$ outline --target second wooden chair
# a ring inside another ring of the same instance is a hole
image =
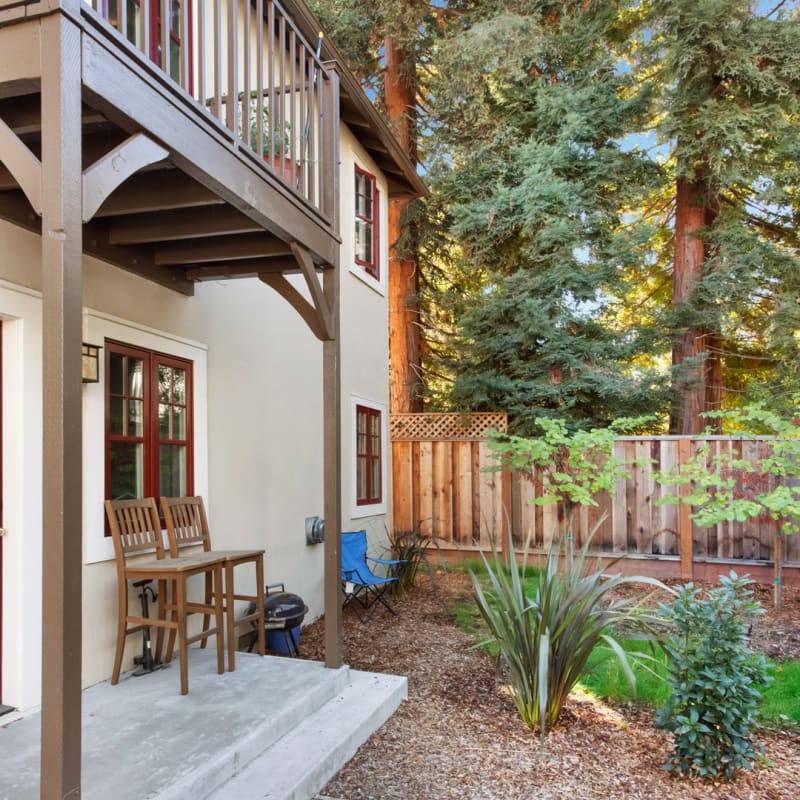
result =
[[[179,557],[180,549],[187,545],[201,545],[204,551],[222,557],[224,572],[224,611],[226,618],[226,630],[229,672],[234,669],[236,644],[235,624],[252,621],[256,625],[258,636],[258,654],[265,655],[264,585],[263,549],[245,550],[213,550],[202,496],[175,498],[162,497],[161,502],[168,534],[170,553],[173,558]],[[256,595],[241,594],[235,591],[234,576],[234,567],[251,562],[255,565]],[[236,620],[234,606],[236,600],[254,601],[256,610]],[[206,577],[206,598],[212,597],[211,579]],[[209,626],[210,619],[207,615],[204,620],[204,630]],[[174,636],[170,634],[169,648],[174,647]]]

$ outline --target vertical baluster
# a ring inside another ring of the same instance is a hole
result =
[[[270,164],[273,164],[274,150],[274,131],[277,119],[276,110],[275,75],[275,11],[273,1],[269,0],[268,5],[268,38],[267,42],[268,50],[268,75],[269,97],[269,128],[268,132],[269,144],[268,151]]]
[[[238,25],[237,12],[238,0],[228,0],[228,10],[229,8],[227,37],[228,51],[228,87],[227,92],[228,98],[226,108],[226,124],[228,128],[235,136],[237,132],[238,76]]]
[[[221,122],[223,120],[222,97],[222,73],[223,51],[222,10],[222,0],[214,0],[214,113]]]
[[[279,42],[279,69],[280,91],[280,109],[278,134],[279,132],[278,151],[280,154],[280,160],[281,166],[285,155],[286,99],[286,49],[287,45],[286,38],[286,21],[285,16],[281,12],[279,27],[280,31]]]
[[[196,44],[198,77],[197,88],[197,98],[201,104],[206,105],[207,99],[207,83],[206,66],[207,44],[206,5],[205,0],[201,0],[198,4],[198,34]]]
[[[160,40],[161,54],[160,65],[163,71],[169,76],[171,76],[171,54],[170,42],[171,12],[172,0],[159,0],[160,16]]]
[[[307,118],[307,92],[306,88],[307,74],[307,54],[305,46],[301,41],[298,57],[299,81],[299,98],[298,133],[302,138],[299,143],[299,168],[296,179],[293,172],[293,187],[305,196],[306,188],[306,160],[305,145]]]
[[[263,127],[264,119],[264,55],[265,51],[264,32],[264,5],[263,0],[256,0],[257,42],[256,82],[257,86],[256,121],[257,130],[256,141],[256,149],[259,156],[263,156],[264,148],[264,131]]]
[[[151,12],[150,3],[144,0],[140,4],[142,29],[141,44],[141,50],[149,59],[152,55],[151,46]]]
[[[320,79],[315,58],[309,58],[311,79],[309,95],[307,125],[308,133],[305,156],[308,167],[308,200],[316,206],[316,182],[318,171],[316,155],[316,129],[318,117],[317,110],[317,83]]]
[[[127,23],[127,3],[131,0],[117,0],[116,6],[117,10],[116,28],[126,40],[128,38]]]
[[[252,8],[249,0],[244,5],[243,13],[244,17],[243,30],[243,84],[241,121],[242,129],[242,137],[249,147],[254,148],[254,144],[251,140],[250,132],[251,110],[251,100],[252,96],[251,85],[251,24]]]
[[[294,28],[291,29],[289,40],[289,59],[290,81],[289,89],[290,93],[290,119],[289,136],[290,180],[294,173],[297,159],[296,148],[296,143],[298,127],[297,116],[297,37]],[[295,181],[291,180],[294,189],[295,187]]]
[[[191,53],[191,49],[192,33],[190,24],[191,20],[191,0],[181,0],[179,23],[180,47],[179,52],[181,64],[179,72],[180,84],[187,92],[191,93],[192,85],[192,66],[190,57]]]

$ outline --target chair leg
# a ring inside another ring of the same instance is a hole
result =
[[[215,602],[216,638],[217,650],[218,674],[224,674],[224,657],[223,636],[224,627],[222,605],[222,568],[221,564],[217,564],[214,570]]]
[[[186,601],[186,577],[182,574],[175,582],[176,598],[175,598],[177,618],[177,627],[180,670],[181,694],[184,695],[188,693],[188,662],[187,664],[188,650],[186,641],[187,636]]]
[[[158,580],[158,620],[162,622],[166,621],[167,605],[167,580]],[[161,665],[163,653],[164,627],[159,624],[156,634],[155,663]]]
[[[265,655],[266,649],[265,613],[264,606],[265,601],[264,578],[264,569],[263,556],[260,555],[256,560],[256,584],[257,588],[256,605],[257,610],[260,616],[257,620],[258,642],[258,652],[261,656]]]
[[[180,578],[176,578],[175,580],[169,581],[171,594],[169,607],[171,611],[171,621],[176,624],[170,628],[170,632],[168,638],[167,650],[164,662],[170,664],[175,650],[175,642],[178,631],[177,594],[177,587],[180,581],[186,579]],[[165,614],[167,605],[165,600]]]
[[[234,671],[235,667],[235,643],[234,639],[235,629],[234,586],[234,575],[233,577],[234,565],[230,562],[225,562],[225,622],[226,626],[225,635],[227,640],[228,660],[228,671]],[[209,619],[206,615],[205,620]]]
[[[116,649],[114,664],[111,681],[112,686],[118,684],[124,650],[126,636],[128,608],[127,581],[119,580],[118,603],[118,625]]]
[[[210,572],[206,572],[205,577],[205,605],[210,607],[212,600],[212,575]],[[203,632],[208,631],[210,624],[210,614],[203,614],[203,626],[202,628]],[[201,641],[201,648],[205,648],[207,644],[207,638],[204,637]]]

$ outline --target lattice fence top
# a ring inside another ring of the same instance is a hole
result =
[[[507,431],[507,415],[503,412],[472,412],[463,414],[457,413],[419,413],[393,414],[390,418],[391,441],[465,441],[485,439],[490,429]]]

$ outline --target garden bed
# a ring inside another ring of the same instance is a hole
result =
[[[433,588],[426,577],[412,593],[397,599],[398,618],[378,608],[366,626],[346,612],[344,619],[345,660],[352,668],[408,675],[410,697],[318,796],[338,800],[446,800],[456,798],[474,800],[589,799],[718,798],[726,800],[776,800],[794,795],[800,777],[800,734],[796,731],[762,731],[761,737],[770,766],[743,775],[733,784],[715,786],[674,776],[660,769],[670,748],[668,735],[655,729],[652,712],[632,707],[615,708],[577,692],[570,697],[560,723],[541,747],[537,735],[521,725],[512,703],[496,680],[493,661],[473,646],[475,640],[456,626],[449,610],[453,603],[472,595],[467,575],[438,573]],[[758,595],[768,612],[754,627],[751,644],[773,657],[800,656],[800,590],[786,588],[782,613],[772,611],[770,589]],[[323,655],[323,630],[321,621],[303,629],[302,657],[320,659]]]

